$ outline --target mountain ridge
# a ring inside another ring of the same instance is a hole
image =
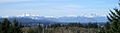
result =
[[[56,22],[59,22],[60,21],[62,22],[63,21],[63,22],[93,22],[93,20],[95,20],[94,22],[96,21],[96,22],[105,22],[105,19],[107,21],[107,18],[103,16],[93,16],[93,17],[85,17],[85,16],[63,16],[63,17],[53,17],[53,16],[46,17],[46,16],[29,16],[27,15],[27,16],[7,16],[7,17],[1,16],[1,18],[22,18],[23,17],[23,18],[30,18],[31,19],[39,20],[39,19],[47,19],[47,20],[51,20],[52,21],[52,20],[55,21],[56,20]],[[69,21],[63,21],[63,20],[69,20]],[[76,19],[77,21],[75,21]],[[100,19],[101,21],[99,21]],[[71,20],[71,21],[70,21]],[[74,20],[74,21],[73,21]],[[103,21],[102,21],[103,20]]]

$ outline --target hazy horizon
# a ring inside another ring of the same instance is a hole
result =
[[[0,0],[0,12],[1,10],[0,16],[10,16],[21,15],[25,13],[29,13],[34,15],[47,16],[79,16],[90,15],[105,16],[110,12],[108,11],[118,6],[118,0]]]

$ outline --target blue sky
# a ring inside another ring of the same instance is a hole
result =
[[[94,14],[102,16],[104,16],[108,14],[109,10],[118,6],[118,0],[0,0],[0,15],[2,16],[6,16],[6,15],[10,16],[19,15],[26,13],[34,14],[34,15],[49,16],[64,16],[71,15],[80,16]]]

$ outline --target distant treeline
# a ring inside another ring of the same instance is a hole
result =
[[[24,28],[25,30],[25,27],[32,28],[30,27],[35,27],[31,29],[33,29],[37,28],[34,32],[34,30],[32,30],[32,32],[37,33],[43,32],[41,31],[45,28],[54,28],[65,27],[66,29],[72,27],[77,27],[81,28],[79,27],[86,28],[93,28],[98,29],[99,28],[108,26],[108,24],[106,23],[103,25],[101,25],[97,23],[87,23],[83,24],[79,23],[74,23],[62,24],[58,23],[49,25],[46,25],[39,23],[39,25],[35,26],[31,26],[27,27],[29,26],[24,26],[23,24],[18,21],[20,20],[14,19],[14,21],[10,21],[6,18],[3,18],[1,22],[0,23],[0,33],[25,33]],[[28,33],[27,31],[26,33]],[[26,28],[26,29],[27,29],[28,28]],[[31,30],[30,31],[31,33]],[[36,30],[37,30],[37,31],[36,32]]]

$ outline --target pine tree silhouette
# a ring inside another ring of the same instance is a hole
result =
[[[12,27],[13,29],[13,33],[22,33],[21,29],[22,27],[20,21],[19,23],[17,19],[16,18],[13,22]]]
[[[115,8],[114,11],[116,12],[114,12],[110,10],[109,16],[107,16],[109,21],[111,25],[110,26],[111,31],[109,32],[114,33],[120,33],[120,10]]]
[[[0,33],[10,33],[9,29],[10,25],[10,22],[7,18],[3,18],[2,27],[2,32]]]

